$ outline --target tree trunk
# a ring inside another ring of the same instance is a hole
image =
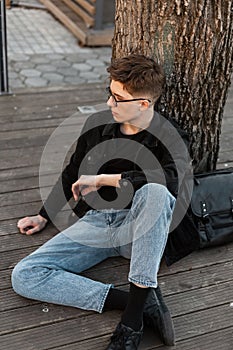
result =
[[[203,171],[215,169],[218,156],[220,131],[223,113],[227,92],[231,79],[233,51],[233,23],[232,0],[142,0],[116,0],[116,11],[115,30],[113,42],[113,57],[121,57],[133,52],[146,54],[157,59],[164,67],[167,79],[167,86],[158,108],[163,114],[176,119],[182,127],[190,133],[192,143],[191,154],[195,171]]]

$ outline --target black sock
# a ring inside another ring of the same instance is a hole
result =
[[[125,291],[120,290],[115,288],[111,288],[109,291],[109,292],[105,301],[104,307],[104,311],[106,309],[111,310],[115,309],[124,310],[127,304],[128,300],[129,293]]]
[[[131,328],[136,331],[138,331],[142,328],[143,314],[144,304],[149,291],[149,288],[143,288],[139,287],[132,283],[130,283],[130,289],[128,302],[124,312],[121,320],[123,324]]]

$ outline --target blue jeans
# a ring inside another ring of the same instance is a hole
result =
[[[92,210],[74,224],[48,241],[41,247],[18,263],[15,267],[12,274],[12,285],[15,292],[25,297],[42,301],[102,312],[106,297],[112,285],[92,280],[79,274],[109,257],[122,256],[130,260],[130,268],[128,281],[149,287],[157,287],[157,274],[167,240],[175,199],[164,186],[157,184],[148,184],[137,190],[134,196],[131,208],[122,210]]]

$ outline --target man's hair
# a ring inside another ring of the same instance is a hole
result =
[[[154,104],[162,94],[165,81],[165,75],[162,67],[156,62],[152,58],[137,54],[132,54],[125,57],[112,60],[110,66],[106,69],[110,75],[110,80],[114,80],[122,83],[124,87],[130,94],[142,97],[146,96],[151,97]]]

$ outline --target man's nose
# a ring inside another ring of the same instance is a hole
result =
[[[110,107],[114,107],[115,106],[114,99],[113,100],[112,96],[109,96],[108,100],[107,101],[107,105]]]

